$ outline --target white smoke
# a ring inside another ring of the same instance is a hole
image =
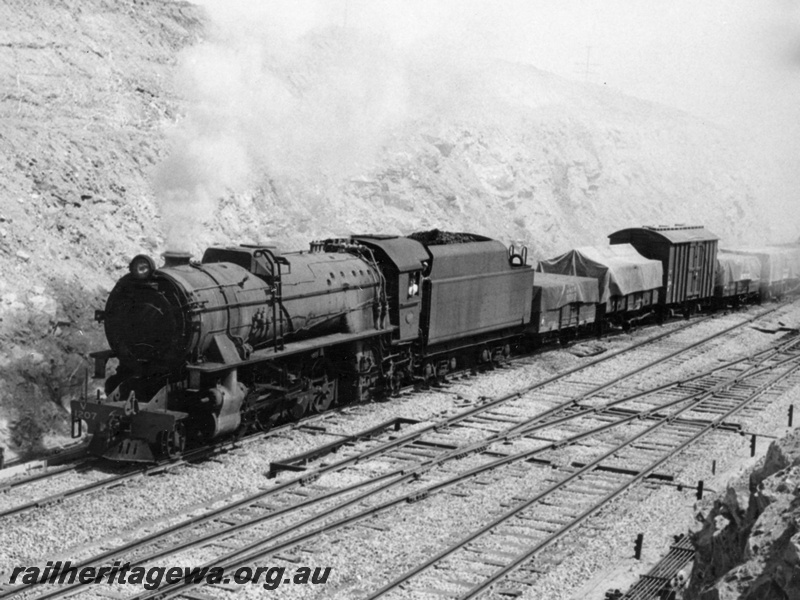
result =
[[[210,218],[219,197],[273,178],[302,180],[304,184],[323,189],[333,176],[340,180],[359,171],[371,162],[406,113],[407,91],[403,64],[393,44],[371,34],[332,25],[322,2],[281,3],[277,2],[210,2],[205,3],[213,22],[206,40],[182,53],[178,81],[179,92],[188,99],[187,113],[169,133],[170,155],[157,169],[153,185],[160,204],[167,247],[177,249],[188,247],[204,221]]]

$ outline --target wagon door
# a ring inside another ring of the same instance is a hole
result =
[[[694,298],[700,296],[702,291],[702,271],[704,263],[704,254],[705,248],[703,243],[689,243],[689,258],[688,262],[689,268],[689,273],[687,289],[687,298]]]

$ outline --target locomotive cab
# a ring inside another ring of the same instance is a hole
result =
[[[424,268],[429,264],[429,256],[422,244],[408,238],[400,237],[362,235],[352,239],[372,250],[386,280],[386,293],[388,298],[390,323],[397,328],[392,339],[397,343],[413,342],[419,338],[420,315],[422,304],[422,282]]]

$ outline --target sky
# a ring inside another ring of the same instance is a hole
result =
[[[713,119],[733,119],[739,112],[777,101],[781,109],[793,108],[800,86],[800,3],[788,0],[611,0],[443,0],[433,1],[339,0],[339,15],[332,11],[328,18],[370,29],[382,29],[398,41],[413,44],[432,36],[442,36],[461,44],[467,50],[528,64],[570,78],[607,86],[631,95],[667,104]]]
[[[373,30],[381,29],[401,43],[417,43],[431,37],[450,39],[466,51],[526,63],[567,78],[604,86],[635,97],[668,105],[741,132],[763,153],[774,153],[786,177],[797,177],[796,189],[800,191],[799,159],[800,137],[800,3],[793,0],[541,0],[443,0],[423,2],[418,0],[338,0],[338,9],[329,8],[327,19]]]
[[[240,19],[243,15],[255,22],[274,20],[282,33],[302,33],[316,26],[339,25],[384,33],[400,44],[417,45],[431,39],[451,41],[465,51],[529,64],[571,79],[604,85],[641,98],[667,104],[717,121],[741,118],[741,111],[756,111],[769,104],[778,111],[793,110],[800,87],[800,4],[794,0],[571,0],[289,0],[199,0],[221,18]]]

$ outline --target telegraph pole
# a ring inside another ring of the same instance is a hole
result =
[[[584,81],[588,81],[590,75],[595,75],[596,73],[594,69],[599,66],[596,62],[592,62],[591,57],[592,46],[588,45],[586,47],[586,56],[585,60],[575,64],[576,69],[583,77]]]

